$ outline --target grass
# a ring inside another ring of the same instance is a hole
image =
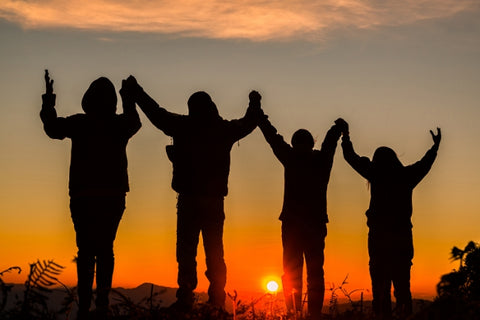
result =
[[[117,290],[111,291],[111,312],[108,318],[114,320],[176,320],[180,319],[199,320],[305,320],[305,314],[287,317],[280,295],[272,294],[265,294],[251,301],[240,301],[237,291],[227,294],[234,310],[230,312],[213,307],[209,304],[197,302],[191,312],[184,313],[172,308],[162,306],[161,292],[154,292],[153,285],[149,295],[137,302]],[[51,260],[38,261],[29,265],[30,269],[22,294],[12,297],[13,285],[5,283],[2,278],[6,273],[23,271],[18,267],[14,266],[0,272],[0,320],[63,320],[76,319],[73,315],[77,305],[76,288],[70,288],[62,284],[58,278],[64,268]],[[459,268],[443,276],[437,287],[438,296],[433,302],[425,303],[421,306],[420,310],[405,320],[480,320],[480,245],[470,242],[463,250],[454,247],[451,252],[452,260],[460,262]],[[348,274],[339,286],[332,285],[325,293],[331,292],[324,320],[361,320],[372,319],[371,308],[363,299],[364,289],[347,290],[347,286]],[[52,310],[48,303],[54,288],[60,288],[64,296],[59,310]],[[7,308],[9,299],[16,299],[12,306]],[[342,305],[338,302],[340,298],[346,299],[347,303]],[[359,299],[354,299],[353,294],[360,295]],[[91,318],[95,318],[94,310]]]

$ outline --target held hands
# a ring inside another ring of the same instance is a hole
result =
[[[255,112],[254,113],[258,121],[262,122],[262,120],[265,120],[269,117],[264,114],[264,112],[261,107],[261,96],[258,91],[252,90],[249,95],[249,107],[253,109],[251,110]]]
[[[339,119],[335,120],[335,124],[339,129],[341,131],[342,135],[348,135],[349,133],[349,126],[347,122],[343,119],[341,118],[337,118]]]
[[[250,102],[250,106],[258,108],[260,108],[260,104],[261,96],[257,91],[254,90],[250,92],[249,97]]]
[[[434,142],[434,146],[435,145],[438,147],[440,143],[441,139],[441,132],[440,128],[437,127],[437,134],[435,135],[431,129],[430,132],[430,133]]]
[[[122,98],[126,98],[135,99],[138,94],[142,89],[135,78],[131,75],[126,79],[122,80],[122,87],[120,90],[120,94]]]

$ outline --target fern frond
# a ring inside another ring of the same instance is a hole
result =
[[[24,314],[41,313],[46,313],[48,308],[47,303],[48,298],[47,294],[51,292],[50,287],[60,282],[57,277],[65,267],[59,265],[52,260],[44,261],[37,260],[37,262],[30,264],[30,272],[25,283],[25,287],[22,311]]]
[[[18,274],[20,274],[22,270],[21,268],[17,266],[12,266],[14,267],[11,267],[1,272],[0,271],[0,276],[3,276],[3,274],[9,272],[13,270],[17,270]]]
[[[26,283],[26,287],[31,288],[37,288],[43,291],[49,291],[48,287],[49,287],[59,282],[56,276],[57,276],[61,273],[64,267],[59,265],[52,260],[44,261],[46,260],[41,261],[37,260],[38,262],[30,264],[31,271],[29,275]]]

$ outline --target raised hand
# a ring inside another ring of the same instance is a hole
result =
[[[250,104],[251,106],[259,108],[260,106],[261,95],[256,91],[254,90],[250,92],[249,96]]]
[[[54,80],[51,80],[49,74],[48,69],[45,69],[45,75],[44,75],[46,87],[46,94],[53,94],[53,86]]]
[[[338,127],[344,136],[349,134],[349,126],[347,122],[343,119],[341,118],[337,118],[339,119],[335,120],[335,123]]]
[[[131,75],[125,80],[124,80],[126,85],[130,88],[135,88],[139,87],[138,83],[135,77]]]
[[[439,146],[441,139],[441,129],[437,127],[437,134],[435,135],[431,129],[430,132],[430,133],[434,142],[435,145],[438,146]]]
[[[42,109],[49,108],[53,108],[55,105],[56,96],[53,92],[53,85],[54,81],[50,79],[49,73],[47,69],[45,69],[44,79],[45,79],[46,92],[42,95]]]
[[[251,101],[259,101],[261,100],[261,96],[257,91],[253,90],[252,90],[249,95],[250,102]]]
[[[128,97],[134,98],[141,88],[138,83],[136,79],[131,75],[126,79],[122,80],[122,87],[120,90],[120,95],[123,97],[130,96]]]

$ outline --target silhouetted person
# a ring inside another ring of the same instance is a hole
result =
[[[300,129],[293,134],[290,146],[272,125],[265,115],[259,125],[267,141],[270,145],[275,155],[284,167],[284,198],[282,211],[280,217],[282,225],[283,265],[284,274],[282,278],[284,294],[288,313],[300,312],[302,305],[302,278],[304,259],[306,263],[307,274],[308,312],[311,319],[320,319],[322,311],[325,287],[324,280],[324,251],[328,220],[327,209],[327,188],[337,143],[346,122],[339,118],[327,133],[320,150],[314,150],[314,140],[310,132],[304,129]]]
[[[421,160],[407,167],[402,164],[393,150],[387,147],[379,147],[374,153],[372,160],[366,157],[361,157],[355,153],[347,130],[343,133],[342,144],[345,159],[359,174],[369,181],[371,196],[369,208],[366,213],[369,230],[368,241],[369,261],[373,298],[373,309],[376,316],[380,319],[391,319],[392,315],[390,290],[393,283],[396,300],[396,308],[400,317],[405,317],[412,313],[412,298],[410,288],[410,271],[413,257],[412,218],[412,194],[415,187],[425,176],[429,171],[436,157],[441,138],[441,132],[439,128],[437,135],[430,131],[434,144]]]
[[[98,316],[108,312],[108,295],[111,288],[114,265],[113,244],[119,223],[125,208],[125,196],[129,189],[128,181],[126,148],[128,141],[142,126],[133,101],[120,92],[123,102],[124,114],[116,115],[117,98],[114,86],[108,78],[102,77],[92,82],[82,99],[82,107],[85,113],[76,114],[65,118],[58,117],[54,107],[56,96],[53,92],[53,82],[45,70],[46,92],[42,97],[43,101],[40,116],[46,133],[50,138],[59,139],[70,138],[72,142],[69,188],[71,215],[76,233],[76,242],[78,249],[77,267],[79,308],[78,319],[87,319],[92,298],[92,288],[96,264],[96,275],[97,293],[95,302]]]
[[[256,128],[260,112],[258,94],[253,91],[250,95],[250,104],[244,117],[240,119],[228,121],[221,118],[215,104],[206,92],[197,92],[192,94],[188,101],[188,115],[174,114],[160,107],[137,83],[134,77],[130,76],[127,80],[137,103],[154,126],[173,138],[173,145],[167,147],[167,154],[173,165],[173,173],[172,188],[178,193],[177,212],[177,242],[178,282],[177,301],[174,306],[184,311],[190,310],[194,301],[194,290],[197,285],[196,258],[200,232],[202,233],[207,265],[206,276],[210,283],[208,291],[209,298],[208,302],[214,306],[223,308],[225,303],[226,266],[224,260],[223,238],[224,210],[224,199],[228,191],[227,187],[230,163],[230,152],[233,144],[247,135]]]

